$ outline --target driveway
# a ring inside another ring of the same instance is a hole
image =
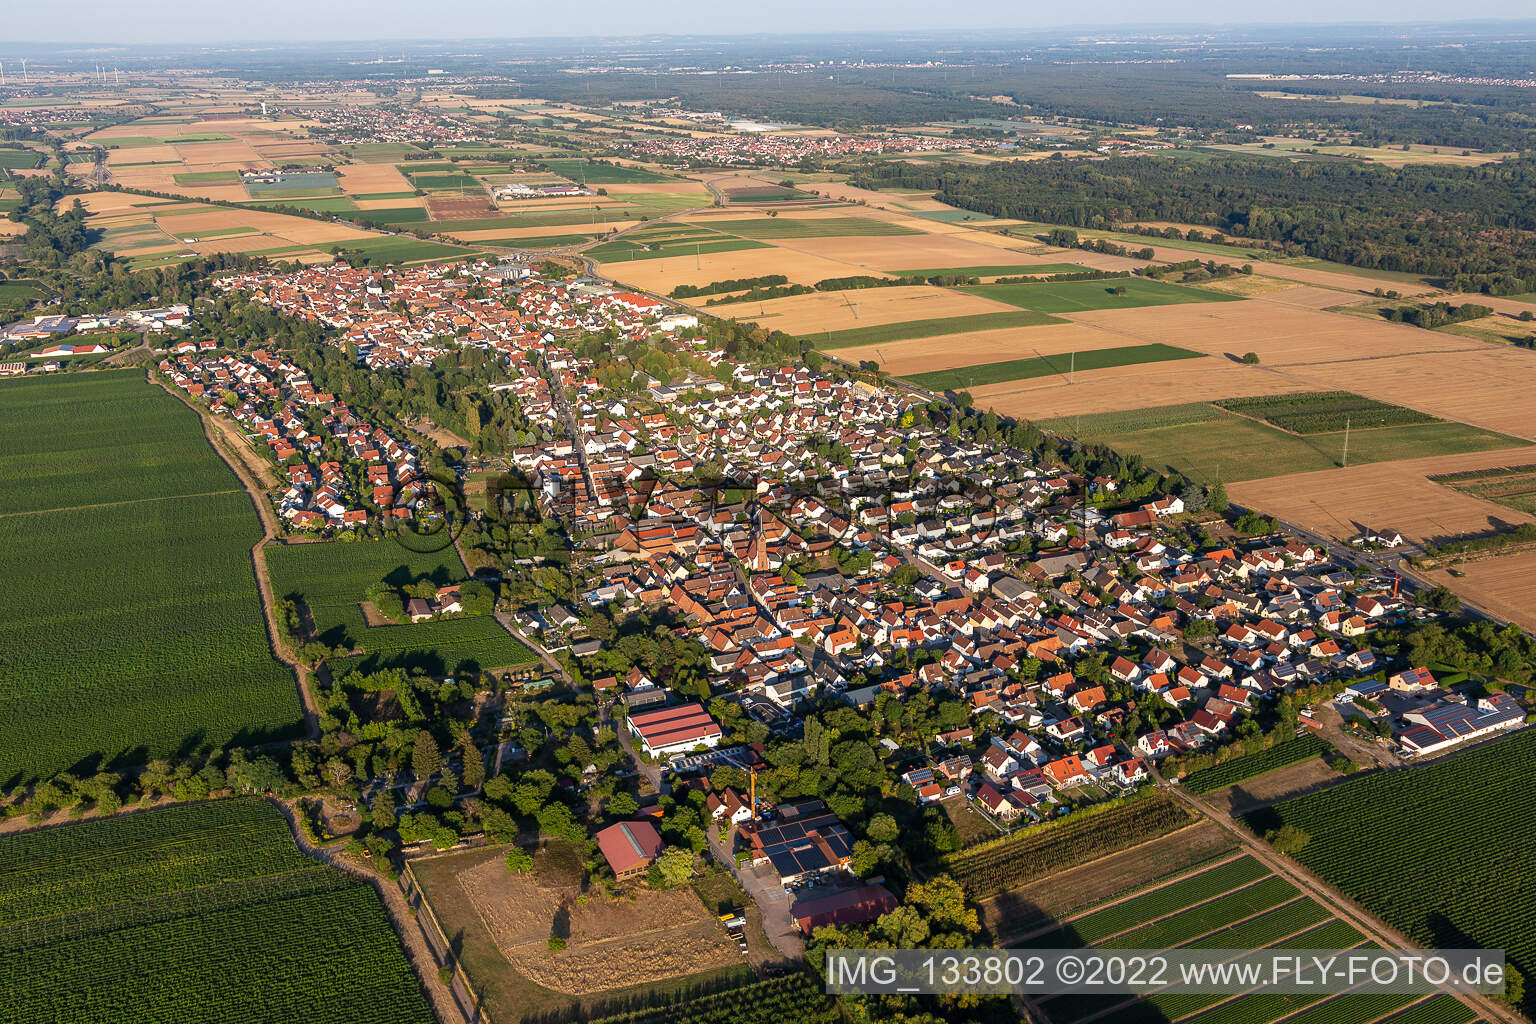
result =
[[[715,859],[735,876],[742,887],[758,906],[762,914],[764,931],[776,951],[786,958],[798,960],[803,956],[804,946],[802,934],[790,914],[790,899],[775,872],[766,865],[755,867],[749,863],[737,868],[730,846],[734,831],[726,832],[723,838],[718,828],[712,827],[708,833],[710,850]]]

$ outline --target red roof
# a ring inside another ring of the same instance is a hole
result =
[[[841,890],[828,895],[797,899],[790,911],[804,934],[810,935],[815,928],[828,925],[842,925],[866,923],[897,908],[898,902],[890,891],[879,885],[865,885],[857,888]]]
[[[647,822],[620,822],[598,832],[595,837],[601,851],[615,874],[619,875],[647,864],[659,854],[662,848],[662,841],[654,826]]]
[[[629,719],[631,726],[651,748],[671,746],[692,741],[699,741],[711,736],[722,736],[722,730],[699,703],[689,703],[633,715]]]

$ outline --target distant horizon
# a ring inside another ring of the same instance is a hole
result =
[[[635,41],[925,37],[1060,35],[1112,36],[1167,32],[1269,31],[1291,33],[1342,28],[1394,30],[1536,24],[1526,0],[1468,0],[1460,6],[1468,13],[1449,19],[1434,0],[1402,0],[1388,9],[1381,0],[1292,0],[1288,19],[1232,17],[1210,20],[1200,4],[1185,0],[1164,11],[1167,20],[1139,21],[1146,11],[1131,0],[1087,0],[1071,7],[1070,20],[1056,20],[1057,11],[1029,11],[1026,21],[1016,5],[998,0],[958,0],[943,11],[939,24],[933,6],[913,0],[888,0],[875,9],[864,0],[829,5],[808,0],[784,0],[773,29],[757,28],[751,12],[725,12],[694,0],[681,0],[650,14],[614,0],[592,0],[584,14],[584,34],[570,34],[568,21],[544,12],[510,12],[490,0],[460,0],[453,20],[424,23],[417,6],[402,0],[317,5],[290,0],[270,0],[255,24],[249,8],[175,0],[150,0],[149,11],[87,0],[70,14],[106,37],[89,40],[59,39],[57,14],[43,9],[20,9],[7,16],[7,37],[0,47],[43,46],[60,50],[171,48],[264,49],[275,46],[320,47],[351,44],[526,43],[534,44]],[[276,24],[285,24],[295,35],[285,38],[265,35]],[[506,25],[509,13],[522,18],[514,33]],[[412,31],[431,26],[458,31]],[[369,34],[383,23],[390,23],[387,31]],[[476,34],[476,26],[502,30]]]

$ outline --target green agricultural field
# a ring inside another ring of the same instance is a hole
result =
[[[1299,437],[1206,403],[1191,404],[1053,419],[1041,423],[1044,428],[1087,441],[1113,444],[1119,451],[1141,455],[1151,465],[1175,469],[1201,481],[1252,479],[1334,468],[1343,460],[1343,432]],[[1523,440],[1458,423],[1438,422],[1350,431],[1348,459],[1349,465],[1525,446]]]
[[[734,204],[768,203],[804,200],[817,198],[812,194],[776,185],[764,185],[731,189],[725,191],[727,202]]]
[[[392,224],[411,224],[424,223],[429,220],[429,213],[424,207],[414,206],[412,207],[382,208],[355,211],[354,215],[347,218],[353,220],[364,220]]]
[[[472,616],[398,625],[368,626],[361,605],[369,587],[383,580],[397,586],[429,578],[441,586],[467,579],[453,549],[429,554],[416,553],[390,540],[367,542],[340,542],[268,546],[264,552],[278,599],[294,599],[308,609],[319,641],[329,646],[355,649],[360,655],[351,666],[367,672],[386,667],[426,670],[433,674],[446,674],[461,668],[496,668],[532,662],[534,653],[510,636],[491,616]]]
[[[366,201],[387,200],[415,198],[416,194],[414,191],[400,191],[396,192],[388,192],[360,194],[353,196],[354,199]]]
[[[40,287],[34,282],[23,280],[0,282],[0,309],[14,310],[25,306],[42,295]]]
[[[563,247],[582,244],[591,241],[595,236],[588,234],[568,234],[562,235],[509,237],[496,239],[477,239],[476,245],[534,249]]]
[[[942,863],[973,899],[992,895],[1183,828],[1192,822],[1190,813],[1164,794],[1145,793],[1116,802],[1100,804],[1066,818],[1024,829],[1009,836],[947,855]]]
[[[352,239],[342,243],[333,243],[324,247],[333,253],[343,252],[360,252],[376,263],[386,264],[418,262],[431,260],[448,261],[470,258],[476,254],[475,250],[449,244],[399,236],[385,236],[375,239]]]
[[[333,172],[282,173],[277,182],[246,182],[245,189],[252,199],[273,198],[284,195],[295,195],[316,196],[341,194],[337,177]]]
[[[1332,391],[1226,399],[1213,403],[1221,408],[1266,422],[1289,432],[1305,435],[1339,432],[1349,427],[1361,429],[1440,422],[1437,418],[1415,410],[1380,402],[1344,391]]]
[[[1434,764],[1398,771],[1372,773],[1250,814],[1246,821],[1262,834],[1281,825],[1291,825],[1308,839],[1295,858],[1418,943],[1432,947],[1504,949],[1511,964],[1528,977],[1536,973],[1536,889],[1529,881],[1536,873],[1536,845],[1528,840],[1536,826],[1536,803],[1530,800],[1526,782],[1536,770],[1536,731],[1525,730],[1507,738],[1470,749]],[[1536,992],[1528,987],[1521,1008],[1528,1016],[1536,1007]],[[1445,814],[1424,814],[1414,808],[1449,808]]]
[[[422,174],[445,173],[459,173],[459,165],[450,161],[431,161],[423,160],[397,164],[397,170],[407,176]]]
[[[423,152],[422,148],[410,143],[382,142],[384,143],[360,143],[343,147],[343,152],[359,162],[366,163],[396,163],[404,156]]]
[[[493,217],[489,218],[459,219],[431,221],[431,229],[451,233],[463,231],[510,229],[526,226],[526,222],[505,217]],[[403,222],[429,221],[429,216],[425,210],[421,208],[421,217],[391,218],[392,221]],[[363,216],[385,211],[364,211]]]
[[[1208,242],[1146,236],[1128,232],[1117,232],[1094,230],[1079,230],[1079,234],[1086,239],[1106,239],[1123,244],[1133,251],[1149,247],[1179,249],[1211,256],[1226,257],[1230,260],[1250,261],[1265,259],[1271,252],[1259,246],[1228,245]],[[1037,229],[1042,236],[1053,226],[1041,224],[1031,226]]]
[[[1118,903],[1075,919],[1050,932],[1027,939],[1030,947],[1183,948],[1192,950],[1263,949],[1278,952],[1306,949],[1345,950],[1359,945],[1364,939],[1353,927],[1332,917],[1325,908],[1250,858],[1240,857],[1183,877],[1171,876]],[[1259,991],[1232,1002],[1222,994],[1183,992],[1172,989],[1140,998],[1120,994],[1055,996],[1041,1000],[1040,1007],[1051,1024],[1073,1024],[1105,1013],[1101,1020],[1139,1024],[1163,1024],[1209,1010],[1201,1019],[1225,1020],[1224,1014],[1247,1007],[1255,1012],[1234,1018],[1231,1024],[1265,1024],[1327,997],[1326,993],[1287,997]],[[1354,1022],[1360,1024],[1412,1002],[1414,997],[1401,997],[1399,1003],[1377,1003],[1377,1011]],[[1330,1004],[1342,1011],[1350,1000]]]
[[[241,179],[236,171],[208,171],[206,172],[184,172],[174,174],[174,180],[179,184],[228,183],[236,183]]]
[[[1432,477],[1435,482],[1481,499],[1491,501],[1519,511],[1536,514],[1536,465],[1520,465]]]
[[[553,159],[543,161],[549,170],[570,180],[591,185],[661,183],[675,181],[673,177],[640,168],[609,165],[577,159]]]
[[[345,1020],[368,1024],[430,1024],[435,1018],[373,886],[299,853],[283,813],[263,800],[243,798],[166,807],[0,838],[0,971],[8,979],[3,1020],[17,1024],[69,1021],[93,1024],[161,1020],[189,1024],[266,1020]]]
[[[41,155],[38,151],[27,149],[20,149],[0,148],[0,170],[25,169],[30,169],[38,166]]]
[[[865,217],[834,217],[798,220],[786,217],[730,220],[711,220],[707,227],[726,233],[757,239],[779,239],[825,237],[850,237],[916,235],[919,231],[889,222]]]
[[[1078,918],[1054,932],[1030,940],[1031,946],[1050,947],[1087,946],[1139,927],[1144,924],[1260,880],[1271,872],[1256,860],[1245,856],[1221,864],[1183,880],[1160,886],[1104,909]]]
[[[466,173],[454,174],[414,174],[408,176],[412,184],[421,189],[430,191],[437,190],[464,190],[484,195],[484,187],[478,179]]]
[[[138,136],[124,136],[120,137],[104,138],[91,140],[93,144],[109,149],[130,149],[158,145],[162,143],[158,137]]]
[[[932,268],[912,270],[893,270],[888,272],[900,277],[926,278],[940,276],[988,277],[1024,275],[1045,275],[1067,273],[1080,273],[1087,269],[1083,265],[1059,263],[1026,265],[1020,264],[969,266],[946,268]]]
[[[248,550],[261,533],[252,501],[205,440],[197,415],[135,370],[126,370],[0,383],[0,576],[7,580],[8,612],[0,621],[0,660],[7,668],[0,694],[0,786],[55,773],[96,758],[133,764],[186,747],[220,746],[234,739],[285,735],[299,724],[293,676],[271,656]]]
[[[1089,370],[1145,363],[1200,358],[1205,354],[1158,343],[1094,350],[1050,357],[1041,356],[946,369],[908,376],[904,379],[930,390],[958,390],[1008,381],[1055,375],[1066,376],[1074,370]]]
[[[951,334],[1059,323],[1064,322],[1058,318],[1026,310],[1019,311],[937,318],[859,328],[851,328],[812,336],[820,350],[828,350],[877,344],[894,341],[924,338]]]
[[[1062,313],[1106,309],[1134,308],[1189,303],[1237,301],[1237,297],[1134,277],[1100,280],[968,286],[958,289],[971,294],[1043,313]]]

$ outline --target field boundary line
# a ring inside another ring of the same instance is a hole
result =
[[[0,513],[0,518],[6,518],[115,507],[136,504],[178,500],[189,498],[198,498],[240,493],[241,487],[228,489],[175,495],[164,495],[72,506],[63,506],[54,508]]]

